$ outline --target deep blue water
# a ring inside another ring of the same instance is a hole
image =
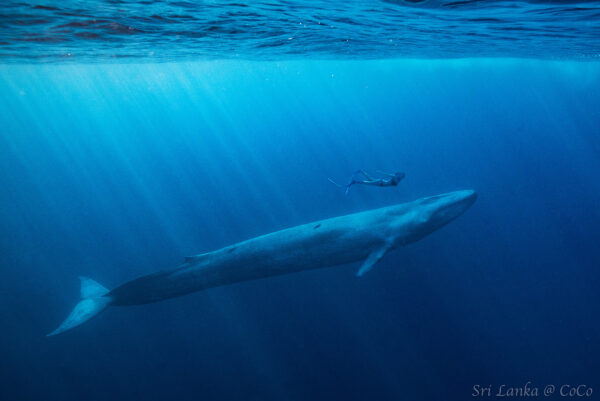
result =
[[[250,4],[219,1],[8,1],[0,6],[0,400],[181,400],[472,400],[473,386],[492,387],[490,400],[504,383],[508,387],[585,386],[596,400],[600,394],[600,64],[600,2],[596,1],[368,1],[261,1]],[[91,277],[110,289],[143,275],[178,266],[183,258],[291,226],[461,189],[477,189],[479,199],[463,216],[423,240],[390,253],[365,277],[356,278],[359,263],[221,287],[146,306],[113,307],[81,326],[54,337],[45,337],[65,318],[79,298],[79,276]],[[353,187],[348,197],[326,178],[344,181],[357,169],[406,172],[398,188]]]
[[[600,392],[599,261],[600,69],[596,63],[475,59],[467,60],[305,61],[258,62],[222,61],[190,63],[83,65],[0,65],[1,278],[0,305],[2,355],[0,397],[4,400],[78,400],[137,399],[151,400],[470,399],[473,385],[585,384]],[[56,337],[45,337],[68,313],[78,299],[78,275],[91,276],[110,289],[135,277],[178,265],[183,257],[298,224],[463,188],[474,188],[480,193],[477,203],[455,222],[423,240],[386,256],[373,271],[359,279],[355,275],[358,264],[221,287],[160,303],[136,307],[113,308],[80,327]],[[347,198],[326,177],[345,177],[357,168],[406,171],[407,177],[397,189],[355,187]]]

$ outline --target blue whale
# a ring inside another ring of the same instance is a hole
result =
[[[176,268],[144,276],[126,283],[110,291],[90,278],[81,278],[81,300],[61,325],[47,336],[55,335],[80,325],[110,306],[136,305],[155,302],[218,286],[301,271],[363,261],[356,275],[361,276],[370,270],[387,253],[395,248],[415,242],[442,227],[460,215],[474,203],[477,197],[476,191],[463,190],[419,199],[411,202],[318,221],[282,230],[237,243],[218,250],[185,258],[184,262]]]

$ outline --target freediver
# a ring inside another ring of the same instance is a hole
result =
[[[332,178],[328,178],[329,181],[339,187],[346,188],[345,194],[347,195],[351,186],[357,184],[384,187],[388,187],[397,186],[400,181],[405,177],[405,173],[401,172],[397,172],[392,174],[380,171],[377,171],[377,173],[387,176],[391,178],[375,178],[371,176],[363,170],[362,169],[355,171],[349,182],[346,186],[336,183]],[[361,180],[357,180],[356,176],[360,174],[367,179]]]

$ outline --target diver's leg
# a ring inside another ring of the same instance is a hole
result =
[[[355,176],[357,174],[362,174],[367,180],[368,181],[374,181],[374,178],[372,177],[367,173],[364,170],[360,169],[355,172]]]

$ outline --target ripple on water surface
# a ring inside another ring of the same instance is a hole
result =
[[[352,0],[255,1],[246,3],[231,1],[67,0],[32,4],[9,0],[2,3],[0,15],[0,62],[69,60],[84,61],[131,58],[166,61],[183,59],[214,58],[277,59],[305,58],[468,57],[478,56],[561,58],[597,58],[600,53],[600,1],[460,1]]]

